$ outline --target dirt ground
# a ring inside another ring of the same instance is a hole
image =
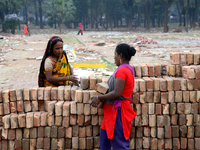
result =
[[[0,37],[4,37],[0,41],[0,90],[13,89],[30,88],[37,85],[38,75],[41,59],[37,59],[38,57],[43,56],[48,40],[52,36],[57,35],[63,38],[65,44],[72,46],[76,50],[76,54],[78,58],[76,61],[71,63],[72,65],[78,63],[105,63],[102,58],[107,61],[106,68],[107,71],[112,71],[115,69],[114,62],[114,51],[117,44],[122,43],[127,43],[135,47],[137,50],[135,57],[133,57],[130,63],[132,65],[136,64],[149,63],[169,63],[169,53],[181,51],[182,52],[195,52],[200,53],[200,31],[196,30],[192,30],[188,33],[180,32],[182,33],[173,33],[172,31],[169,33],[163,33],[159,30],[152,29],[151,32],[147,33],[141,30],[128,31],[85,31],[83,35],[77,35],[77,30],[69,30],[63,29],[62,34],[58,34],[58,29],[31,29],[31,36],[24,36],[22,30],[16,32],[16,35],[6,34],[0,33]],[[141,44],[136,44],[134,41],[140,37],[146,37],[150,41],[155,41],[157,44],[147,44],[149,43]],[[96,46],[97,43],[103,43],[103,46]]]

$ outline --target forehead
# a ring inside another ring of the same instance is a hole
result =
[[[62,46],[63,44],[63,42],[59,41],[53,46]]]

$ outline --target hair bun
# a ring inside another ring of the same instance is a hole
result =
[[[134,47],[129,47],[129,53],[132,57],[133,56],[136,54],[136,51]]]

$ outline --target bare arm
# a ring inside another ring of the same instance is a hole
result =
[[[125,80],[118,78],[116,78],[115,82],[115,86],[114,91],[110,92],[108,94],[97,96],[99,97],[95,96],[94,96],[90,99],[92,100],[91,104],[93,107],[97,107],[99,103],[99,101],[101,101],[105,102],[107,100],[114,100],[119,99],[122,94],[122,93],[124,89],[125,84]]]

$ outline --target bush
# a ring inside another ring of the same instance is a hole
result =
[[[52,28],[54,23],[54,20],[52,18],[48,18],[47,20],[47,24]]]
[[[19,19],[15,17],[16,18],[12,17],[14,18],[10,18],[4,21],[2,25],[4,32],[6,32],[10,29],[12,34],[15,34],[15,31],[16,27],[20,25],[21,21]]]

